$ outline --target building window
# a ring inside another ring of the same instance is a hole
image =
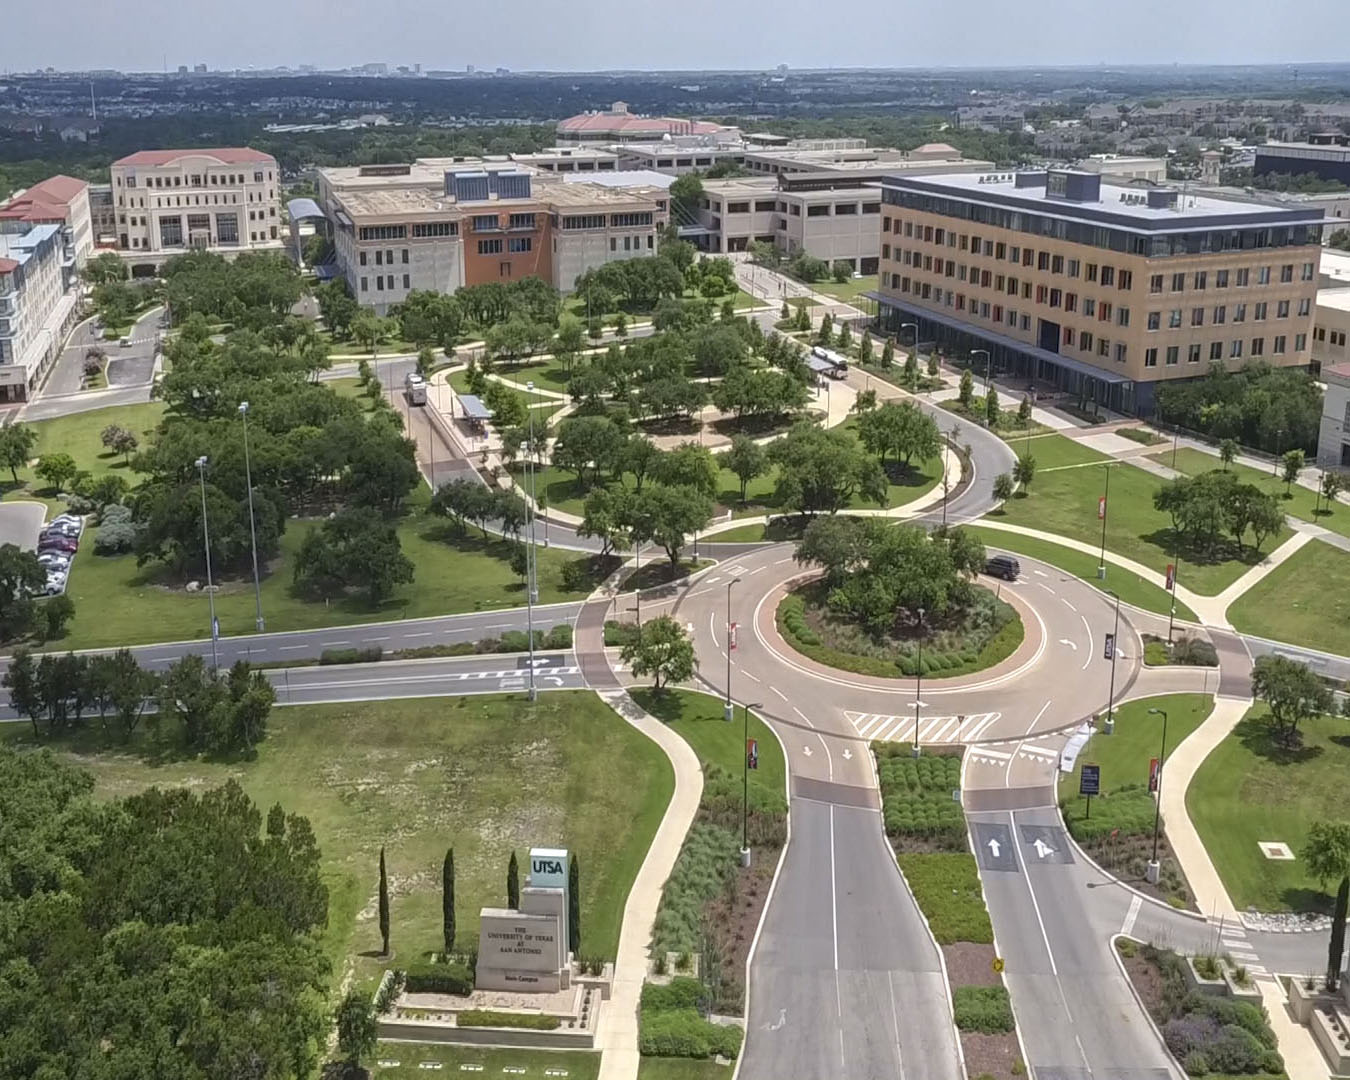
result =
[[[1290,302],[1286,300],[1277,301],[1277,318],[1283,319],[1289,317],[1290,307]]]
[[[610,215],[610,223],[611,227],[629,228],[650,226],[653,222],[653,215],[649,212],[640,212],[636,213],[622,213]]]
[[[499,254],[503,251],[502,238],[494,238],[490,239],[480,239],[477,243],[477,254],[482,255]]]
[[[1067,326],[1063,328],[1063,344],[1066,346],[1072,346],[1074,343],[1075,332],[1073,328]]]
[[[159,222],[161,247],[181,246],[183,242],[182,218],[178,216],[161,218]]]
[[[1110,302],[1100,302],[1098,310],[1098,315],[1099,321],[1110,321],[1112,313],[1112,306]]]
[[[1235,285],[1240,288],[1249,286],[1250,273],[1249,268],[1241,268],[1236,271]]]
[[[1182,309],[1171,309],[1169,313],[1169,329],[1176,329],[1182,326]]]
[[[236,212],[226,214],[218,214],[216,218],[216,229],[218,242],[222,244],[235,244],[239,243],[238,218]]]
[[[1302,273],[1301,280],[1306,282],[1313,280],[1315,270],[1314,263],[1310,262],[1305,262],[1302,266]]]
[[[1192,309],[1191,322],[1191,327],[1202,326],[1204,322],[1204,307],[1197,307]]]
[[[1160,329],[1161,319],[1161,313],[1157,311],[1150,311],[1147,315],[1147,329],[1150,331],[1156,331]]]
[[[1282,335],[1278,335],[1274,337],[1272,353],[1275,355],[1284,355],[1286,348],[1286,336]]]
[[[1231,342],[1229,354],[1230,358],[1241,358],[1243,350],[1242,339],[1235,339]]]
[[[1251,356],[1255,357],[1263,355],[1264,349],[1264,338],[1260,337],[1252,338],[1251,345]]]
[[[409,250],[405,248],[401,250],[401,262],[405,265],[409,263]]]
[[[1160,294],[1163,290],[1163,285],[1164,275],[1160,274],[1155,274],[1150,276],[1150,294]]]
[[[1077,311],[1078,301],[1077,293],[1066,293],[1064,299],[1064,306],[1066,311],[1071,313]]]
[[[1233,321],[1235,323],[1241,323],[1246,321],[1246,311],[1247,305],[1244,303],[1240,303],[1235,306]]]
[[[508,251],[511,253],[526,253],[532,251],[532,237],[527,236],[523,237],[510,237],[508,243]]]
[[[364,276],[360,278],[360,291],[364,293],[368,291],[368,278]]]
[[[1120,269],[1118,277],[1118,288],[1122,290],[1128,291],[1132,289],[1132,271],[1125,269]]]
[[[1116,363],[1125,363],[1127,359],[1127,346],[1123,343],[1116,343],[1114,347],[1114,359]]]
[[[1268,306],[1266,302],[1259,302],[1254,305],[1254,321],[1265,321],[1267,317],[1267,308]]]
[[[1166,353],[1166,366],[1176,366],[1179,362],[1179,346],[1168,346]]]
[[[1226,305],[1219,305],[1214,308],[1212,320],[1213,324],[1218,325],[1222,325],[1226,320]]]
[[[1188,363],[1194,364],[1200,362],[1202,355],[1202,347],[1200,343],[1193,343],[1188,346]]]
[[[406,238],[406,225],[394,225],[366,226],[360,227],[358,234],[361,241],[400,239]]]
[[[1128,308],[1122,307],[1117,310],[1116,322],[1118,326],[1125,327],[1129,326],[1130,313]]]
[[[1229,284],[1229,271],[1225,269],[1216,271],[1216,288],[1227,288]]]
[[[1210,344],[1209,359],[1212,361],[1221,361],[1223,353],[1223,345],[1222,341],[1215,341]]]
[[[1178,272],[1172,274],[1171,289],[1172,292],[1179,292],[1185,290],[1185,276],[1184,272]]]
[[[1302,352],[1306,347],[1306,334],[1299,334],[1295,336],[1295,352]]]
[[[1300,317],[1307,317],[1310,313],[1310,299],[1306,297],[1300,299],[1297,311]]]
[[[1289,283],[1293,281],[1293,276],[1294,268],[1293,264],[1285,264],[1281,266],[1280,283]]]
[[[1152,368],[1157,366],[1158,356],[1158,348],[1147,348],[1145,352],[1144,366],[1147,368]]]
[[[1268,265],[1258,268],[1258,285],[1265,285],[1270,283],[1271,277],[1271,269]]]
[[[1207,286],[1207,271],[1200,270],[1195,272],[1193,278],[1195,290],[1204,290]]]
[[[1080,350],[1085,351],[1091,351],[1093,343],[1093,336],[1090,332],[1084,331],[1080,333],[1079,344]]]
[[[826,216],[830,216],[830,208],[829,204],[815,204],[807,207],[807,217],[812,218]]]
[[[1110,286],[1114,284],[1115,278],[1115,272],[1114,267],[1107,265],[1101,266],[1101,284],[1104,286]]]
[[[427,238],[452,236],[458,234],[458,222],[431,222],[412,225],[412,237],[417,238]]]

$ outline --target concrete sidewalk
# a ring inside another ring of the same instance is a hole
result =
[[[652,930],[663,890],[699,806],[704,778],[697,756],[685,740],[661,722],[641,709],[626,691],[610,691],[600,696],[631,725],[657,743],[670,759],[675,775],[675,792],[630,891],[624,910],[611,996],[601,1012],[596,1044],[602,1055],[599,1080],[636,1080],[639,1066],[638,1037],[638,1008],[642,987],[648,971],[648,959]]]

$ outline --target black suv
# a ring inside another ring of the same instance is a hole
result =
[[[992,576],[1003,578],[1009,581],[1015,581],[1020,573],[1020,565],[1017,559],[1008,555],[995,555],[988,558],[985,564],[985,573]]]

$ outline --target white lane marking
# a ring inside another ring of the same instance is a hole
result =
[[[390,636],[375,636],[363,638],[362,640],[368,642],[386,641],[390,640]]]
[[[898,1025],[898,1012],[892,971],[888,971],[888,984],[890,992],[891,1008],[896,1041],[895,1046],[899,1071],[899,1080],[905,1080],[905,1074],[900,1033]]]
[[[1039,582],[1034,583],[1052,595],[1055,595],[1055,591],[1051,588],[1043,583]]]
[[[786,695],[780,690],[776,687],[769,687],[773,692],[779,696],[782,700],[787,701],[788,699]]]
[[[757,683],[762,682],[759,678],[747,670],[741,668],[740,673]]]
[[[1077,614],[1077,609],[1069,600],[1065,598],[1061,598],[1061,601],[1073,611]]]
[[[780,559],[771,564],[775,566],[795,561],[793,556],[789,556],[782,559]]]
[[[1024,734],[1023,739],[1029,736],[1051,704],[1051,700],[1047,700],[1029,726]],[[1009,760],[1005,773],[1005,787],[1010,786],[1010,776],[1012,764],[1015,759],[1015,755]]]
[[[709,623],[710,633],[714,647],[720,650],[721,646],[718,640],[715,628],[716,619],[715,612],[709,611]]]
[[[838,946],[837,887],[835,861],[835,846],[834,805],[830,804],[830,858],[831,880],[831,896],[834,966],[835,973],[839,971]]]
[[[930,737],[944,718],[940,717],[932,717],[928,719],[919,721],[917,725],[918,729],[918,741],[936,741]]]
[[[762,565],[750,571],[748,576],[751,576],[762,571],[762,570],[767,569],[767,566]]]
[[[827,760],[827,776],[829,780],[833,781],[833,759],[832,754],[826,742],[811,720],[798,708],[794,705],[793,710],[808,726],[815,734],[825,752]]]
[[[338,646],[348,645],[352,644],[350,640],[341,640],[337,641],[329,641],[320,643],[323,648]]]
[[[432,632],[420,632],[416,633],[409,633],[405,635],[408,638],[418,638],[430,636],[433,636]]]
[[[1140,910],[1142,905],[1142,898],[1137,894],[1132,897],[1131,902],[1121,927],[1120,933],[1127,936],[1131,935]]]
[[[307,647],[304,645],[292,645],[290,646],[280,646],[278,651],[288,651],[299,650]],[[157,659],[171,659],[169,658],[154,658]]]
[[[1088,646],[1083,664],[1082,663],[1081,670],[1086,670],[1093,658],[1093,636],[1087,618],[1080,614],[1088,639]]]

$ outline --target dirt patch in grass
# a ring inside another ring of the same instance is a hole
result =
[[[965,942],[956,942],[941,945],[950,983],[954,986],[974,985],[981,986],[1000,985],[1000,975],[992,969],[996,953],[994,945]]]

